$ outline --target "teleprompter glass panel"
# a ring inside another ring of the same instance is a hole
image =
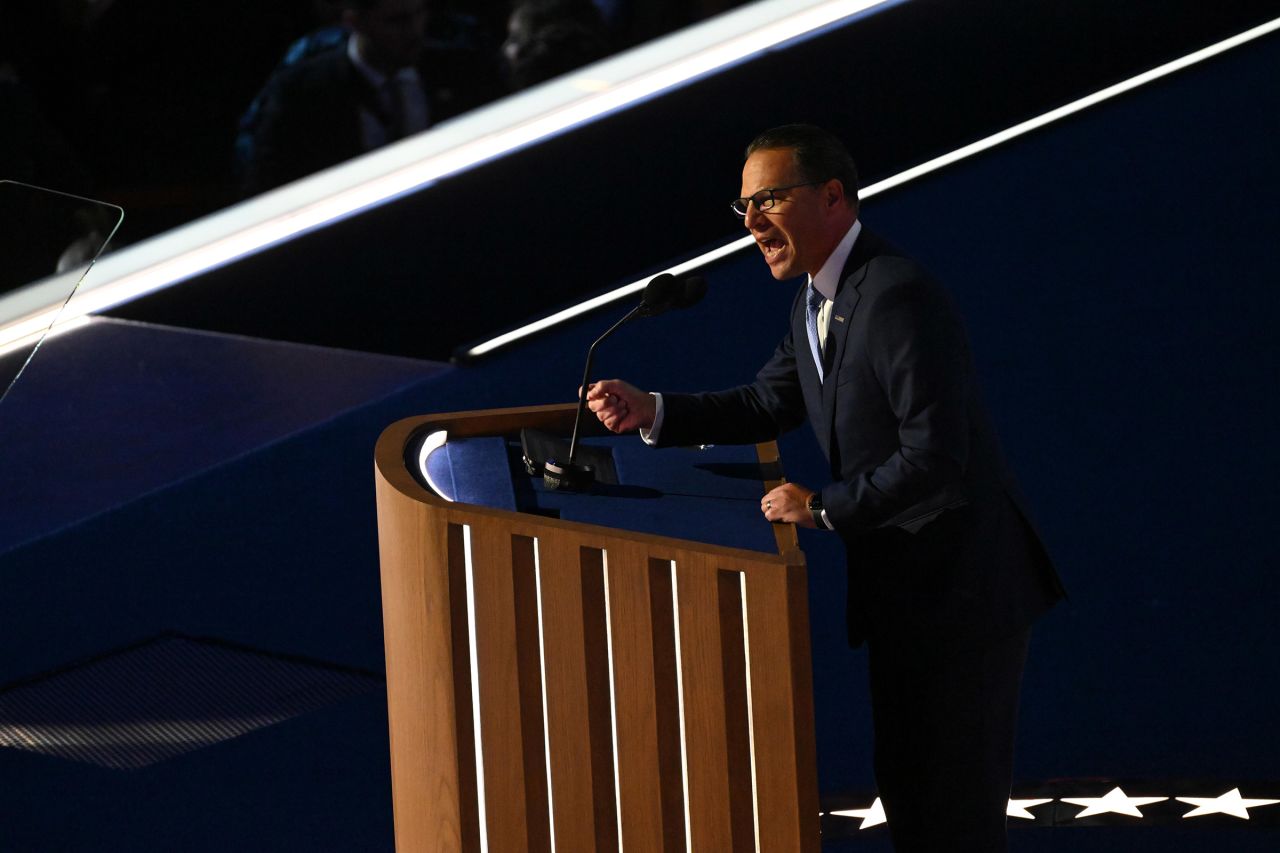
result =
[[[5,398],[35,354],[50,329],[116,231],[123,218],[123,209],[111,204],[9,180],[0,180],[0,403]]]

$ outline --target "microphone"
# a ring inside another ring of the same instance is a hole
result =
[[[670,273],[663,273],[652,279],[648,284],[642,294],[642,300],[636,311],[637,315],[643,317],[651,317],[664,313],[671,308],[673,303],[679,296],[683,288],[683,282]]]
[[[702,299],[707,289],[706,280],[698,274],[680,279],[669,273],[662,273],[651,280],[646,286],[640,303],[591,344],[589,349],[584,370],[568,458],[563,462],[549,458],[544,465],[543,477],[545,486],[550,490],[584,491],[594,482],[595,472],[590,466],[574,462],[582,417],[586,409],[586,397],[593,358],[597,346],[623,325],[636,317],[654,317],[671,310],[690,307]]]
[[[707,281],[701,276],[695,275],[683,279],[684,285],[676,300],[672,304],[671,308],[682,309],[691,307],[701,301],[707,291]]]
[[[700,301],[706,293],[707,286],[705,278],[696,275],[678,279],[667,272],[654,278],[645,289],[638,316],[647,317],[657,316],[671,309],[681,309],[690,307]]]

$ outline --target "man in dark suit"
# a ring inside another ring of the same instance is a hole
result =
[[[263,92],[251,143],[238,140],[245,161],[244,193],[253,194],[292,181],[418,132],[498,95],[496,63],[470,46],[437,42],[427,36],[428,12],[425,0],[346,0],[343,21],[351,36],[281,71]]]
[[[1055,571],[1033,527],[980,401],[972,361],[961,320],[947,293],[917,264],[861,226],[856,168],[842,142],[816,127],[793,125],[767,131],[748,146],[740,198],[733,203],[778,281],[808,274],[793,303],[789,331],[752,384],[713,393],[650,395],[616,379],[590,387],[588,404],[607,428],[619,432],[637,429],[654,445],[767,441],[809,419],[830,462],[831,482],[817,490],[789,482],[765,494],[760,507],[767,519],[834,531],[844,539],[848,563],[848,626],[851,645],[867,644],[875,735],[875,773],[895,846],[900,852],[1005,851],[1005,814],[1010,787],[1018,692],[1031,622],[1063,594]]]

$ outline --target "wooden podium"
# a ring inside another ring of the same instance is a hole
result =
[[[393,423],[378,439],[375,460],[395,827],[397,851],[551,851],[617,851],[819,851],[818,814],[806,573],[793,526],[775,525],[776,554],[732,548],[447,501],[419,484],[405,462],[413,437],[444,430],[450,439],[517,434],[522,426],[563,433],[572,427],[573,405],[421,416]],[[777,462],[776,445],[758,446],[761,462]]]

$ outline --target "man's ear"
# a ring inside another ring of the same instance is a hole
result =
[[[825,183],[822,188],[824,195],[824,201],[829,208],[833,208],[844,203],[844,192],[843,187],[839,179],[833,178]]]

